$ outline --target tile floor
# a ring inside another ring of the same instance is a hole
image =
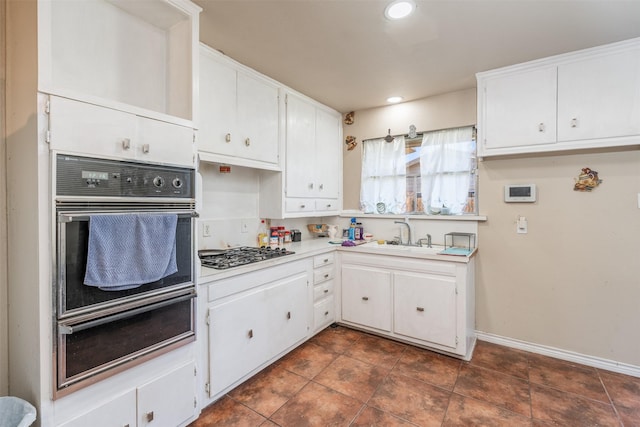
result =
[[[190,427],[217,426],[272,426],[293,427],[316,426],[566,426],[640,426],[640,379],[479,341],[476,347],[472,361],[467,362],[342,327],[329,328],[230,392],[218,401],[203,410],[199,418]]]

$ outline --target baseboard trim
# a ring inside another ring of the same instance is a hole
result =
[[[637,366],[606,359],[582,354],[552,347],[528,342],[488,333],[476,331],[477,339],[488,342],[508,347],[543,355],[581,364],[601,369],[624,374],[640,378],[640,366]]]

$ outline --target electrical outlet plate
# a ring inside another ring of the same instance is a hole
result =
[[[205,221],[203,222],[202,223],[202,236],[205,237],[210,237],[212,232],[213,227],[211,222],[209,221]]]

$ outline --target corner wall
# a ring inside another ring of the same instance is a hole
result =
[[[8,339],[7,337],[8,325],[7,278],[7,233],[6,214],[7,210],[6,199],[6,144],[5,107],[6,57],[6,39],[4,31],[6,27],[5,12],[6,2],[3,0],[0,3],[0,35],[0,396],[8,394]]]

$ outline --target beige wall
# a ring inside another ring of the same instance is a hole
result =
[[[0,1],[0,37],[0,396],[8,394],[8,367],[7,314],[7,263],[6,204],[6,185],[5,124],[5,37],[4,29],[5,27],[5,0]]]
[[[355,119],[353,125],[343,125],[343,133],[344,137],[351,135],[356,137],[358,144],[354,150],[348,152],[345,144],[343,154],[344,184],[343,205],[344,209],[359,209],[359,201],[362,147],[362,140],[380,137],[384,137],[390,128],[392,135],[407,134],[410,125],[415,125],[418,132],[476,124],[476,92],[474,88],[390,106],[363,110],[355,112]]]
[[[479,223],[479,250],[476,281],[476,329],[485,333],[634,365],[640,367],[640,340],[637,330],[640,320],[640,211],[637,200],[640,189],[640,152],[636,146],[625,150],[615,149],[586,153],[543,155],[520,158],[485,159],[479,166],[479,214],[488,216],[488,221]],[[355,135],[359,143],[353,151],[344,151],[344,209],[358,209],[362,139],[384,136],[390,127],[392,134],[407,133],[409,124],[415,124],[419,131],[466,125],[476,122],[476,90],[467,90],[394,106],[356,112],[354,125],[344,127],[344,135]],[[503,202],[503,186],[508,183],[536,183],[539,190],[538,202],[531,204],[507,204]],[[586,166],[598,171],[604,183],[592,193],[573,192],[574,177]],[[517,215],[528,217],[529,234],[515,234]]]
[[[480,163],[480,210],[489,217],[487,222],[479,224],[481,247],[479,253],[476,295],[477,330],[624,363],[640,366],[640,246],[640,210],[637,205],[640,188],[640,152],[636,146],[626,150],[612,150],[588,153],[541,156],[516,159],[486,160]],[[509,183],[535,183],[540,194],[535,204],[503,203],[503,185]],[[584,166],[598,171],[603,183],[591,193],[573,192],[574,179]],[[515,221],[519,214],[528,219],[528,234],[515,234]]]

